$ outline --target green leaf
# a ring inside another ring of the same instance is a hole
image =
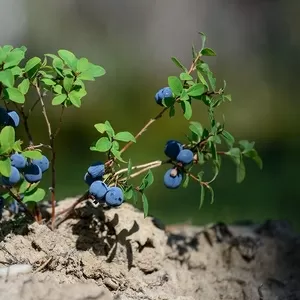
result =
[[[60,105],[67,99],[67,95],[66,94],[63,94],[55,96],[52,100],[52,105]]]
[[[68,96],[68,97],[73,105],[79,108],[81,105],[81,98],[82,98],[87,94],[85,90],[84,89],[80,89],[79,91],[74,90],[69,93]]]
[[[95,146],[95,149],[96,147],[97,151],[102,152],[107,152],[112,147],[112,143],[109,139],[108,137],[101,137],[97,142]]]
[[[206,39],[206,35],[202,32],[199,32],[199,33],[201,36],[202,41],[202,45],[201,50],[203,50],[205,46]]]
[[[63,61],[64,61],[66,65],[72,69],[74,71],[76,71],[77,67],[77,62],[78,60],[75,55],[71,52],[70,51],[61,49],[61,50],[58,51],[58,54]]]
[[[23,203],[32,202],[38,203],[39,202],[43,200],[46,194],[45,190],[41,188],[36,188],[30,191],[26,192],[25,191],[24,197],[22,201]]]
[[[205,196],[205,188],[203,184],[200,184],[201,188],[200,200],[199,209],[199,211],[202,207],[204,202]]]
[[[138,198],[138,194],[136,190],[133,190],[133,202],[136,206]]]
[[[147,188],[152,185],[154,181],[154,177],[152,171],[150,170],[149,169],[147,173],[142,180],[141,185],[140,183],[139,189],[140,191],[144,191]]]
[[[34,68],[35,67],[39,64],[41,63],[41,59],[38,57],[34,57],[30,59],[29,59],[26,64],[24,68],[24,71],[27,72]]]
[[[69,93],[70,92],[73,85],[74,79],[74,77],[66,77],[68,76],[64,77],[63,82],[63,86],[67,93]]]
[[[96,80],[93,78],[98,77],[105,75],[106,72],[105,69],[100,66],[94,65],[90,63],[89,64],[89,69],[79,74],[78,79],[84,80],[88,80],[92,81]]]
[[[27,158],[32,159],[42,159],[42,153],[40,151],[36,150],[30,150],[22,152],[22,155]]]
[[[230,148],[234,145],[235,141],[234,137],[227,131],[225,130],[223,130],[221,135],[224,139],[226,143],[227,143]]]
[[[183,81],[189,81],[193,80],[193,78],[190,74],[186,73],[181,73],[180,75],[180,79]]]
[[[104,123],[97,123],[99,124],[95,124],[94,126],[98,132],[100,132],[102,134],[107,131],[107,125]]]
[[[239,143],[243,151],[242,150],[243,154],[249,152],[253,150],[255,145],[255,142],[250,142],[247,140],[243,140],[239,141]]]
[[[189,178],[191,177],[186,174],[184,174],[184,178],[183,185],[182,183],[183,188],[187,188],[189,183]]]
[[[4,91],[8,99],[9,99],[14,102],[21,104],[23,104],[25,102],[25,98],[23,94],[16,88],[12,87],[6,87]]]
[[[124,163],[126,163],[126,161],[122,159],[120,151],[117,150],[113,148],[112,147],[111,152],[114,156],[115,157],[120,161]]]
[[[3,68],[6,69],[13,66],[17,66],[24,58],[25,56],[25,52],[19,48],[16,48],[7,54],[7,56],[4,61],[5,62]]]
[[[123,193],[126,200],[130,200],[133,196],[134,190],[133,192],[133,188],[131,185],[130,187],[126,189]]]
[[[26,95],[28,92],[30,85],[30,83],[29,78],[28,80],[27,78],[23,80],[18,86],[18,90],[24,95]]]
[[[114,137],[114,139],[115,139],[119,141],[127,142],[131,141],[135,143],[136,141],[135,137],[129,132],[121,132],[117,133]]]
[[[182,83],[178,77],[174,76],[169,76],[168,79],[168,84],[172,91],[176,96],[180,96],[181,92],[183,88],[183,87]]]
[[[169,117],[171,118],[175,116],[175,109],[174,105],[170,107],[169,112]]]
[[[225,152],[225,154],[230,156],[236,164],[237,165],[239,165],[241,162],[241,152],[239,148],[232,148],[227,152]]]
[[[94,77],[100,77],[106,74],[106,72],[104,68],[98,65],[95,65],[90,63],[90,66],[89,71],[92,75]]]
[[[15,80],[14,81],[14,76],[11,70],[9,69],[7,70],[1,71],[0,74],[0,83],[1,81],[3,85],[9,87],[13,87]]]
[[[188,95],[186,90],[184,88],[181,93],[180,98],[181,101],[185,101],[190,100],[190,96]]]
[[[206,90],[205,86],[201,83],[198,83],[192,86],[187,90],[187,94],[192,97],[200,96],[206,92]]]
[[[180,61],[175,57],[171,57],[171,59],[174,63],[174,64],[185,72],[189,72],[188,71]]]
[[[223,95],[223,98],[228,101],[231,102],[232,100],[232,99],[231,95],[227,94],[229,95]]]
[[[56,82],[48,78],[45,78],[41,79],[42,82],[49,86],[55,86],[56,84]],[[60,94],[61,92],[61,86],[60,85],[56,85],[60,87]]]
[[[22,151],[21,146],[21,140],[17,140],[17,142],[16,140],[13,146],[13,150],[17,152],[21,152]]]
[[[212,187],[208,185],[205,187],[210,190],[211,194],[211,202],[209,203],[213,204],[214,202],[214,191]]]
[[[243,155],[247,157],[252,159],[258,166],[261,169],[263,169],[263,162],[261,158],[258,154],[256,150],[254,149],[251,150],[244,153],[243,151]]]
[[[127,178],[129,178],[132,172],[132,163],[131,159],[129,159],[127,169]]]
[[[90,64],[88,60],[89,59],[84,58],[80,58],[77,62],[77,72],[81,72],[79,73],[86,71],[90,68]]]
[[[106,120],[105,123],[106,127],[106,131],[109,136],[112,137],[115,135],[114,129],[113,128],[108,120]]]
[[[117,141],[113,141],[112,144],[112,148],[116,149],[114,150],[119,150],[120,146],[119,148],[119,143]]]
[[[1,148],[3,147],[5,148],[12,149],[13,145],[14,147],[15,139],[15,131],[13,127],[11,126],[5,126],[1,131],[0,136],[0,140]]]
[[[142,194],[142,199],[143,205],[144,217],[146,218],[148,215],[149,207],[148,200],[145,194],[143,192]]]
[[[190,120],[190,119],[192,116],[192,108],[190,103],[188,102],[190,101],[182,101],[180,102],[184,113],[184,117],[188,120]]]
[[[242,158],[241,157],[240,163],[241,164],[237,165],[237,177],[236,179],[237,183],[241,183],[245,178],[246,172],[245,166]]]
[[[190,124],[189,129],[193,132],[199,137],[202,137],[203,132],[203,128],[201,124],[199,122],[191,121]]]
[[[54,85],[53,91],[57,94],[62,94],[62,86],[60,85],[56,85],[55,87]]]
[[[210,48],[204,48],[201,50],[201,54],[204,56],[216,56],[216,53]]]
[[[10,176],[11,172],[11,162],[10,158],[6,157],[5,158],[1,158],[0,161],[0,172],[3,176],[8,177]]]
[[[22,70],[19,66],[16,66],[8,70],[12,70],[11,71],[14,76],[21,76],[23,75],[23,71]]]
[[[200,65],[197,65],[197,69],[199,68],[207,77],[213,91],[217,90],[216,89],[216,79],[213,74],[210,70],[209,65],[205,63],[201,63]]]

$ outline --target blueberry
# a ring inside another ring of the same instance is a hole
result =
[[[8,123],[8,125],[15,127],[17,127],[18,126],[20,122],[20,118],[16,111],[8,111],[9,118]]]
[[[104,197],[108,190],[108,189],[107,185],[103,182],[99,180],[97,180],[92,183],[89,189],[89,193],[97,199],[95,200],[101,201]]]
[[[107,205],[112,206],[114,207],[119,206],[123,203],[124,199],[124,196],[122,190],[118,187],[110,187],[108,191],[105,196],[105,201]]]
[[[156,103],[160,105],[161,106],[163,106],[162,100],[165,98],[173,98],[173,94],[171,89],[169,87],[165,87],[161,89],[155,94],[155,97]]]
[[[165,155],[174,160],[175,160],[180,152],[183,148],[182,144],[179,142],[175,140],[170,140],[166,143],[165,148],[165,150],[164,151]]]
[[[40,181],[42,178],[42,171],[40,167],[37,165],[32,163],[25,167],[24,172],[24,178],[25,178],[27,182],[31,183],[35,183]]]
[[[192,151],[188,149],[184,149],[180,151],[176,159],[179,163],[180,162],[185,165],[188,164],[190,164],[193,160],[194,155]]]
[[[11,160],[11,165],[17,168],[18,169],[23,169],[26,165],[27,161],[24,156],[18,153],[13,153],[15,154],[12,154],[10,158]]]
[[[2,107],[0,107],[0,124],[3,125],[7,125],[9,121],[10,117],[8,114],[6,109]]]
[[[49,161],[47,157],[43,155],[41,159],[34,159],[33,158],[32,163],[39,166],[43,174],[47,169],[48,171],[49,165]]]
[[[8,186],[12,186],[19,182],[21,178],[19,171],[16,167],[12,166],[11,168],[11,172],[9,177],[2,176],[2,180],[3,184]]]
[[[177,173],[175,176],[172,174],[177,172],[173,169],[170,169],[168,170],[167,170],[164,176],[164,183],[167,188],[171,189],[175,189],[179,187],[182,181],[182,174],[178,172]]]
[[[99,177],[93,178],[89,173],[85,173],[84,178],[85,183],[90,186],[92,183],[98,180],[102,180],[102,177]]]
[[[92,178],[102,177],[104,175],[105,171],[105,167],[103,163],[101,162],[96,162],[92,164],[88,169],[88,173],[90,174]]]

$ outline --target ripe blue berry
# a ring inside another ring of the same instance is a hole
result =
[[[20,118],[16,111],[8,111],[9,118],[8,125],[15,127],[17,127],[18,126],[20,122]]]
[[[124,199],[124,196],[122,190],[118,187],[110,187],[108,191],[105,196],[105,201],[107,205],[112,206],[114,207],[119,206],[123,203]]]
[[[2,176],[2,180],[3,184],[8,186],[12,186],[19,182],[21,178],[19,171],[17,168],[12,166],[11,168],[11,172],[9,177]]]
[[[92,178],[102,177],[104,175],[105,171],[105,167],[103,163],[101,162],[96,162],[92,164],[88,169],[88,173],[90,174]]]
[[[170,140],[166,143],[165,148],[165,150],[164,151],[165,155],[174,160],[175,160],[180,152],[183,148],[182,144],[179,142],[175,140]]]
[[[13,153],[15,154],[12,154],[10,158],[11,162],[11,165],[17,168],[18,169],[23,169],[26,165],[27,162],[25,158],[22,154],[17,153]]]
[[[7,125],[9,121],[10,116],[8,114],[6,109],[2,107],[0,107],[0,124],[3,125]]]
[[[107,185],[103,182],[99,180],[97,180],[92,183],[89,189],[89,193],[97,199],[95,200],[101,201],[104,197],[108,190],[108,189]]]
[[[85,183],[90,186],[92,183],[98,180],[102,180],[102,177],[99,177],[93,178],[89,173],[85,173],[84,178]]]
[[[182,174],[177,171],[173,170],[175,169],[170,169],[168,170],[167,170],[164,176],[164,183],[167,188],[171,189],[175,189],[179,187],[182,181]],[[174,177],[173,173],[177,174]]]
[[[194,155],[192,151],[188,149],[184,149],[180,151],[176,159],[179,163],[180,162],[185,165],[188,164],[190,164],[193,160]]]
[[[40,181],[42,178],[42,171],[40,167],[37,165],[32,163],[25,167],[24,172],[24,178],[25,178],[27,182],[31,183],[35,183]]]
[[[161,89],[155,94],[155,97],[156,103],[160,105],[161,106],[163,106],[162,100],[166,98],[173,98],[173,94],[171,89],[169,87],[165,87]]]
[[[43,174],[47,169],[48,171],[49,165],[49,161],[47,157],[43,155],[41,159],[34,159],[33,158],[32,163],[39,166]]]

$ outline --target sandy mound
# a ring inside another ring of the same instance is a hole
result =
[[[23,299],[63,300],[68,299],[76,300],[137,299],[162,300],[166,299],[189,300],[195,299],[216,300],[253,300],[282,300],[286,299],[293,300],[300,299],[300,239],[285,222],[269,221],[262,225],[243,225],[227,226],[221,223],[206,227],[176,226],[165,228],[159,221],[149,217],[144,219],[143,214],[127,203],[118,209],[104,210],[100,208],[95,208],[88,202],[77,207],[74,216],[65,222],[54,232],[43,225],[33,224],[27,225],[19,221],[4,220],[0,226],[0,267],[19,263],[31,265],[33,270],[30,274],[15,275],[11,272],[0,278],[0,299],[18,300]],[[61,202],[60,207],[68,206],[74,199]]]

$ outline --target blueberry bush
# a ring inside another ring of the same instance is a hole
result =
[[[106,161],[93,162],[87,169],[83,179],[87,185],[87,190],[70,208],[57,215],[55,211],[56,203],[56,161],[55,140],[61,128],[64,112],[69,106],[81,107],[82,99],[86,96],[85,81],[93,81],[107,73],[104,68],[90,62],[85,58],[79,58],[67,50],[59,50],[57,54],[45,54],[43,58],[33,57],[23,63],[27,49],[23,46],[17,49],[9,45],[0,47],[0,96],[2,103],[0,110],[0,163],[1,183],[0,212],[5,206],[13,214],[21,212],[41,223],[40,203],[46,198],[46,191],[38,186],[47,170],[51,171],[50,199],[46,199],[51,204],[52,210],[51,220],[46,220],[53,229],[66,219],[75,206],[82,201],[91,199],[96,206],[118,207],[125,201],[132,200],[136,204],[140,194],[145,216],[147,216],[149,208],[145,192],[154,181],[153,169],[166,165],[170,165],[162,180],[166,188],[175,189],[180,187],[187,188],[190,180],[196,181],[200,188],[200,208],[203,203],[207,190],[211,195],[211,201],[215,200],[212,185],[219,173],[221,165],[221,157],[230,157],[236,165],[237,183],[242,182],[246,176],[244,158],[252,158],[262,169],[262,161],[254,147],[256,143],[243,140],[236,142],[232,134],[225,129],[224,118],[221,122],[216,120],[215,111],[224,102],[231,101],[231,96],[225,92],[226,84],[225,80],[222,88],[217,88],[216,79],[204,57],[217,55],[212,49],[206,47],[206,36],[201,32],[202,45],[199,51],[192,47],[192,63],[188,69],[176,58],[171,59],[180,70],[179,76],[169,76],[167,81],[168,85],[158,90],[153,99],[161,108],[157,116],[151,118],[139,132],[135,135],[127,131],[115,132],[111,123],[107,121],[93,125],[100,135],[98,139],[89,149],[103,154],[107,157]],[[177,110],[181,111],[188,124],[188,131],[186,141],[168,140],[162,150],[165,159],[134,166],[132,159],[125,161],[121,155],[140,138],[153,123],[168,113],[171,119]],[[43,115],[47,128],[48,144],[42,144],[33,140],[28,120],[34,109],[39,109]],[[192,120],[193,102],[200,102],[207,108],[209,124],[207,129],[200,122]],[[48,115],[48,105],[57,106],[60,110],[59,125],[54,129]],[[21,123],[24,127],[27,137],[27,142],[16,139],[15,130]],[[207,180],[203,171],[206,164],[212,164],[214,174],[211,179]],[[130,180],[138,176],[142,176],[140,184],[136,186]],[[32,96],[31,92],[35,92],[37,99],[33,101],[28,101]]]

